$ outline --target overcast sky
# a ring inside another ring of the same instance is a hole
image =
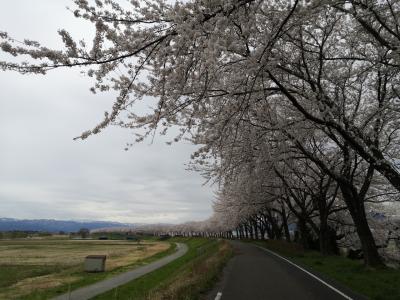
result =
[[[109,128],[101,134],[82,141],[73,141],[72,138],[93,127],[102,119],[103,113],[111,108],[114,98],[110,95],[94,95],[89,92],[91,81],[77,71],[55,70],[44,76],[30,76],[7,72],[0,72],[0,217],[108,220],[124,222],[170,222],[177,223],[190,220],[202,220],[211,215],[212,187],[202,185],[204,181],[198,174],[184,170],[194,147],[188,144],[175,144],[167,147],[163,138],[157,137],[152,145],[148,142],[136,145],[128,151],[124,151],[125,144],[133,140],[132,132],[119,128]],[[21,40],[25,38],[33,39],[54,47],[60,47],[60,40],[56,30],[64,28],[71,32],[74,37],[91,39],[91,25],[74,18],[64,7],[73,4],[68,0],[14,0],[2,2],[0,13],[0,31],[7,31],[12,36]]]

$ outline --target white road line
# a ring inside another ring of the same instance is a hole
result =
[[[220,292],[218,292],[215,298],[215,300],[220,300],[222,296],[222,293]]]
[[[276,256],[290,264],[301,270],[320,282],[334,291],[342,296],[346,299],[350,300],[354,300],[353,299],[334,287],[321,279],[308,271],[299,266],[287,259],[270,250],[267,249],[259,246],[255,246],[267,252]]]

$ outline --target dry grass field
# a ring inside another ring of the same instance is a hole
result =
[[[86,280],[89,275],[83,271],[84,258],[88,255],[97,254],[107,255],[106,272],[117,270],[121,267],[132,265],[144,259],[166,250],[170,247],[169,243],[145,241],[139,244],[131,241],[101,240],[35,239],[25,239],[23,240],[0,240],[0,299],[19,299],[27,297],[34,292],[75,283]]]

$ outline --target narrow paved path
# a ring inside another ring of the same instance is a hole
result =
[[[173,254],[160,259],[154,262],[124,273],[120,274],[108,279],[103,280],[91,285],[83,287],[73,291],[69,294],[64,294],[54,298],[51,300],[86,300],[110,290],[126,283],[153,271],[165,265],[182,256],[186,253],[188,249],[186,245],[181,243],[177,243],[177,251]]]
[[[302,270],[281,258],[271,253],[252,244],[235,241],[231,241],[237,255],[231,259],[225,269],[221,280],[207,297],[208,300],[220,299],[221,300],[327,300],[335,300],[352,299],[357,300],[366,298],[356,295],[349,290],[339,285],[323,278],[324,283],[315,278],[313,274],[308,274],[306,270]]]

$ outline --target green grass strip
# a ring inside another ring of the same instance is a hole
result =
[[[205,239],[201,238],[181,238],[179,239],[174,239],[171,241],[184,242],[188,247],[188,251],[186,254],[170,263],[154,271],[117,288],[93,298],[97,300],[122,300],[127,299],[131,300],[138,299],[148,299],[152,292],[153,291],[161,288],[176,278],[180,274],[186,272],[192,268],[195,261],[198,261],[217,251],[218,243],[216,240]],[[188,290],[181,292],[186,294],[185,299],[195,299],[199,291],[193,292],[192,287],[184,287]],[[206,288],[209,281],[206,281],[201,284],[201,289]]]
[[[400,270],[388,268],[380,269],[374,269],[366,268],[360,260],[353,260],[339,256],[324,256],[315,251],[305,251],[296,244],[279,241],[270,240],[268,241],[260,241],[254,243],[271,250],[289,259],[299,265],[305,267],[331,278],[358,293],[366,296],[370,299],[379,300],[400,300]]]

